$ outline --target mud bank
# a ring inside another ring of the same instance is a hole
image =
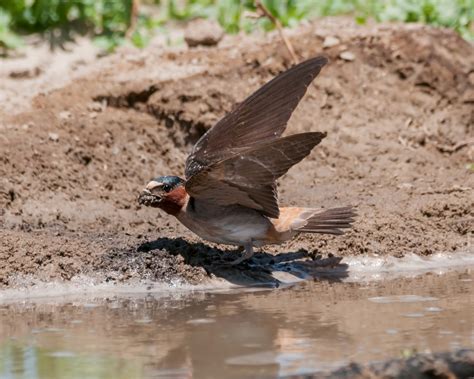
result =
[[[24,276],[44,281],[69,279],[82,274],[96,276],[100,281],[121,282],[130,280],[179,281],[195,285],[222,275],[220,260],[235,257],[226,247],[205,245],[174,220],[155,210],[141,208],[136,201],[138,192],[149,179],[159,174],[182,174],[186,154],[202,133],[240,101],[266,81],[289,66],[290,60],[277,34],[264,37],[233,37],[217,48],[181,49],[122,53],[93,64],[86,75],[60,89],[36,96],[30,110],[12,116],[0,110],[0,287],[12,287]],[[238,276],[265,277],[264,263],[271,261],[301,259],[309,262],[364,254],[400,257],[408,253],[423,256],[439,252],[460,253],[473,252],[474,172],[466,167],[474,161],[474,47],[451,31],[415,25],[357,26],[344,19],[330,19],[287,32],[300,59],[325,54],[331,61],[311,87],[290,121],[288,134],[311,130],[328,131],[328,137],[309,157],[283,177],[279,185],[281,203],[287,205],[321,206],[357,205],[359,217],[352,231],[339,238],[303,235],[285,246],[265,249],[255,263],[238,268]],[[327,36],[337,37],[340,42],[329,48],[322,48]],[[346,50],[355,56],[350,62],[340,57]]]

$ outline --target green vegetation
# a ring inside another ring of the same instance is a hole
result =
[[[156,29],[171,20],[186,20],[196,17],[216,18],[228,33],[234,33],[241,30],[250,31],[256,28],[271,29],[274,25],[267,19],[246,17],[246,13],[255,12],[254,0],[142,0],[137,15],[133,11],[134,0],[0,0],[0,46],[7,48],[17,48],[22,42],[22,35],[33,33],[41,33],[53,43],[71,39],[76,33],[92,35],[103,48],[109,50],[129,40],[135,45],[141,47],[145,45]],[[324,16],[345,14],[354,16],[358,22],[363,23],[370,19],[378,21],[422,22],[434,25],[452,28],[468,39],[474,39],[474,0],[274,0],[262,0],[263,5],[286,26],[292,27],[305,19]]]
[[[142,366],[139,361],[123,358],[117,358],[95,353],[85,354],[77,352],[64,352],[63,354],[41,347],[21,341],[15,341],[7,340],[0,343],[0,378],[60,378],[79,379],[86,378],[90,379],[111,378],[119,379],[140,378],[144,375]]]
[[[105,49],[110,49],[124,42],[132,20],[132,0],[0,0],[0,44],[8,48],[17,48],[21,40],[18,36],[33,33],[42,33],[54,44],[70,39],[76,34],[92,34]],[[128,36],[133,43],[138,46],[144,46],[153,29],[158,26],[159,22],[150,17],[139,13],[137,20],[137,24],[132,33]]]

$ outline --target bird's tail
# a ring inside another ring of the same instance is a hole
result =
[[[291,225],[291,229],[298,232],[317,233],[339,235],[344,233],[344,229],[347,229],[351,227],[356,215],[354,208],[350,206],[346,207],[334,208],[325,210],[317,209],[304,209],[292,223]]]

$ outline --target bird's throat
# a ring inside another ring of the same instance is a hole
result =
[[[176,216],[183,208],[187,201],[188,195],[184,187],[180,186],[167,194],[160,203],[159,207],[169,214]]]

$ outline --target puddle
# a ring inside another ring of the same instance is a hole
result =
[[[380,303],[408,303],[417,302],[430,301],[434,301],[438,300],[437,298],[429,296],[407,295],[400,295],[396,296],[382,296],[370,298],[368,300],[373,302]]]
[[[442,275],[426,274],[416,277],[359,283],[349,282],[309,281],[278,289],[225,289],[213,292],[197,291],[157,293],[92,295],[26,300],[0,305],[0,378],[127,378],[172,377],[221,378],[224,372],[226,377],[271,377],[307,374],[339,367],[350,362],[364,363],[402,357],[407,352],[447,351],[463,347],[474,348],[474,273],[470,268],[459,272],[451,271]]]

